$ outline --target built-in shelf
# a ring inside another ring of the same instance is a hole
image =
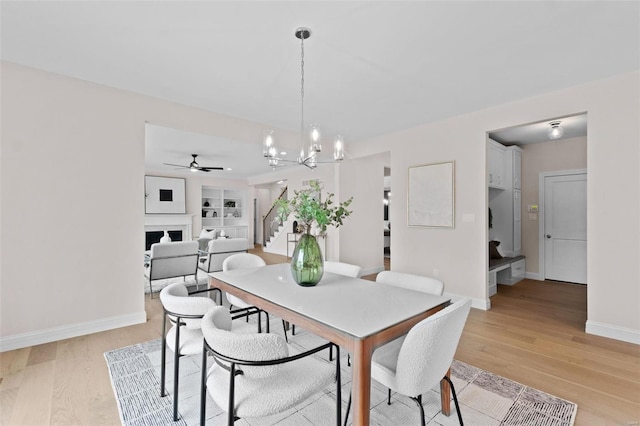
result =
[[[240,237],[247,238],[248,227],[246,205],[247,191],[243,189],[222,188],[202,186],[202,225],[204,229],[225,229],[226,234],[232,237]]]

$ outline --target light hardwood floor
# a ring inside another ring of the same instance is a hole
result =
[[[456,354],[457,359],[569,400],[579,403],[576,425],[637,425],[640,420],[640,346],[585,334],[583,330],[586,317],[586,287],[577,285],[525,280],[513,286],[499,286],[498,294],[492,298],[492,308],[489,312],[472,309]],[[103,355],[105,351],[160,337],[161,307],[158,298],[147,299],[146,308],[148,321],[143,324],[7,352],[0,354],[0,425],[119,425],[119,418]],[[283,262],[285,257],[262,253],[258,250],[268,264]],[[367,279],[376,279],[371,274]]]

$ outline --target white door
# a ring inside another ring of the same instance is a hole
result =
[[[586,173],[544,177],[544,255],[545,263],[544,268],[545,274],[544,278],[554,280],[586,284],[587,279],[587,178]]]

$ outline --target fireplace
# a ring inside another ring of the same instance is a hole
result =
[[[170,237],[172,241],[192,241],[192,219],[193,215],[187,214],[147,214],[145,217],[145,249],[149,250],[152,243],[159,242],[160,238],[164,235],[164,231],[168,231]]]
[[[152,244],[158,243],[164,235],[164,231],[146,231],[145,236],[145,250],[150,250]],[[183,230],[168,230],[169,236],[172,242],[179,241],[183,241]]]

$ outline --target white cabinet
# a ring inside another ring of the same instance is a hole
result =
[[[508,267],[497,272],[496,280],[498,284],[508,285],[512,285],[516,283],[525,278],[526,264],[526,259],[522,258],[522,259],[512,262]]]
[[[202,186],[202,227],[205,229],[224,229],[227,235],[234,238],[247,238],[248,229],[247,214],[247,190],[243,189],[221,188]]]
[[[520,255],[521,251],[521,190],[513,188],[513,249],[514,255]]]
[[[511,149],[512,163],[512,170],[513,188],[517,189],[521,189],[521,174],[522,154],[519,149]]]
[[[506,156],[505,147],[498,143],[492,140],[489,140],[488,155],[488,184],[490,188],[504,189],[506,184]]]
[[[491,296],[495,295],[497,292],[497,272],[495,271],[489,271],[488,278],[488,295]]]

